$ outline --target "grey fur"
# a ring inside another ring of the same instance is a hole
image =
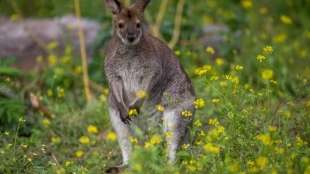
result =
[[[146,27],[134,27],[134,22],[141,21],[143,26],[145,25],[143,21],[143,10],[150,0],[138,0],[137,3],[127,8],[123,8],[117,13],[113,15],[114,33],[112,38],[106,46],[105,52],[106,56],[105,65],[105,71],[109,84],[110,91],[109,98],[110,115],[112,124],[117,134],[123,157],[123,163],[128,164],[131,152],[131,145],[128,137],[134,136],[133,127],[143,127],[147,129],[152,128],[148,120],[152,119],[159,123],[162,118],[163,122],[163,127],[165,132],[170,131],[172,136],[167,138],[168,148],[168,155],[169,161],[173,163],[175,160],[176,151],[182,142],[193,117],[187,119],[180,116],[182,111],[187,110],[194,113],[193,103],[195,99],[194,91],[191,82],[182,67],[178,59],[165,43],[154,37],[147,31]],[[128,109],[135,108],[139,110],[141,114],[137,117],[131,120],[128,115]],[[134,32],[135,40],[135,44],[129,44],[126,37],[128,31]],[[138,90],[146,91],[149,97],[141,99],[135,95]],[[158,104],[164,105],[165,110],[163,114],[156,114],[155,107]],[[121,21],[123,26],[118,27],[117,23]],[[113,2],[109,0],[109,3]]]

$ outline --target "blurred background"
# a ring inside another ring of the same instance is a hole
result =
[[[248,162],[252,161],[257,172],[269,173],[273,171],[298,173],[309,172],[309,148],[308,143],[310,135],[309,119],[310,99],[310,0],[229,0],[152,0],[145,13],[151,32],[164,41],[173,49],[192,80],[199,99],[196,105],[200,110],[196,113],[199,123],[192,132],[201,143],[208,145],[209,140],[201,140],[199,132],[211,130],[208,119],[216,117],[228,132],[225,136],[235,141],[226,142],[224,137],[211,145],[221,148],[220,156],[200,159],[204,164],[191,159],[200,156],[199,145],[189,154],[182,154],[185,162],[180,168],[166,169],[158,156],[163,153],[162,147],[150,152],[138,151],[135,158],[137,164],[146,160],[141,154],[149,153],[149,160],[155,163],[150,166],[144,164],[131,172],[138,173],[146,169],[155,173],[178,172],[196,173],[251,172]],[[106,108],[107,84],[104,75],[102,49],[112,33],[111,12],[104,7],[104,0],[0,0],[0,162],[0,173],[101,173],[106,167],[121,160],[119,151],[116,147],[116,136],[110,126]],[[284,148],[283,153],[268,156],[276,146],[276,138],[281,140],[279,147]],[[267,133],[271,125],[275,127],[277,134]],[[302,148],[294,147],[297,141],[302,144]],[[123,4],[131,4],[130,0],[124,0]],[[255,138],[260,132],[264,138]],[[209,145],[201,148],[210,151]],[[263,139],[263,145],[258,142]]]

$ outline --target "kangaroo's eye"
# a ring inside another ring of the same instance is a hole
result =
[[[124,28],[124,24],[122,23],[118,23],[118,27],[121,29]]]
[[[139,24],[138,22],[136,25],[137,28],[140,28],[141,26],[140,22]]]

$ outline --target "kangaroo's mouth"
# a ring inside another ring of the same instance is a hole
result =
[[[137,35],[128,35],[125,37],[123,37],[120,33],[116,33],[118,34],[118,36],[125,45],[135,45],[139,43],[141,39],[142,33],[140,33]]]

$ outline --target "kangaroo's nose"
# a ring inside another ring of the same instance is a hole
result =
[[[133,33],[128,33],[127,38],[129,42],[133,42],[135,39],[135,34]]]

